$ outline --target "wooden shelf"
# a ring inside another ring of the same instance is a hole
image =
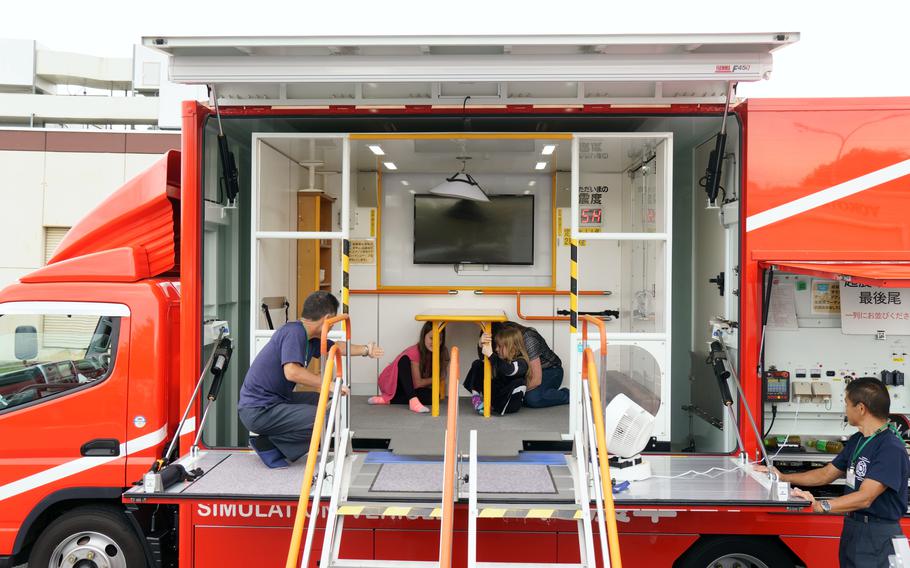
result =
[[[297,283],[298,305],[301,305],[308,295],[317,290],[329,291],[332,284],[332,243],[321,240],[302,240],[297,243],[298,248],[297,261]],[[332,231],[333,209],[334,199],[320,191],[298,191],[297,202],[298,231]]]

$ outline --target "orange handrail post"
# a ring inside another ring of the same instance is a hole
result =
[[[447,420],[445,450],[443,492],[441,508],[441,528],[439,560],[440,568],[450,568],[452,557],[452,544],[454,520],[455,484],[455,473],[457,462],[457,429],[458,407],[458,380],[449,380],[448,387]],[[457,377],[459,373],[458,347],[452,347],[451,351],[449,369],[449,377]]]
[[[312,485],[315,466],[324,424],[326,411],[332,380],[332,372],[336,371],[336,376],[341,376],[341,354],[337,345],[333,345],[329,351],[327,358],[327,364],[323,372],[323,378],[317,405],[317,411],[313,427],[301,489],[285,568],[297,568],[303,528],[309,502],[309,495]],[[319,499],[318,494],[314,499]]]
[[[604,419],[602,406],[598,404],[600,397],[596,366],[593,356],[593,352],[590,348],[586,348],[583,353],[582,380],[588,381],[590,399],[597,441],[597,449],[606,522],[607,526],[611,568],[621,568],[621,558],[618,537],[618,530],[616,520],[608,458],[606,445]]]
[[[327,346],[327,336],[330,329],[339,321],[345,321],[344,329],[345,331],[345,340],[349,343],[351,339],[351,329],[350,318],[348,314],[343,314],[327,318],[323,322],[320,338],[320,353],[324,355],[326,354]]]
[[[607,338],[605,322],[601,319],[597,317],[589,315],[578,315],[578,319],[582,321],[582,339],[583,343],[587,344],[588,324],[590,322],[597,326],[599,330],[600,348],[601,358],[605,357],[607,352]]]

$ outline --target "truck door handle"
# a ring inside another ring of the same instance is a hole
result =
[[[99,456],[108,457],[120,455],[120,444],[118,439],[101,438],[88,441],[82,445],[80,450],[82,456]]]

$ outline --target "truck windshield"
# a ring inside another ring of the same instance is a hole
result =
[[[114,339],[119,322],[117,317],[52,314],[0,314],[0,412],[49,397],[53,397],[74,389],[106,378],[112,365]]]

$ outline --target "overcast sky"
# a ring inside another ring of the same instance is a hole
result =
[[[323,35],[448,34],[564,34],[743,32],[801,32],[801,41],[776,52],[772,80],[740,87],[739,96],[910,96],[910,0],[819,1],[815,0],[742,0],[735,2],[696,0],[634,0],[630,2],[566,0],[547,2],[539,0],[464,0],[443,2],[436,0],[344,0],[277,2],[269,0],[228,0],[203,3],[185,0],[113,1],[87,0],[52,1],[36,0],[29,2],[3,2],[0,37],[34,39],[48,47],[95,54],[127,57],[143,35]]]

